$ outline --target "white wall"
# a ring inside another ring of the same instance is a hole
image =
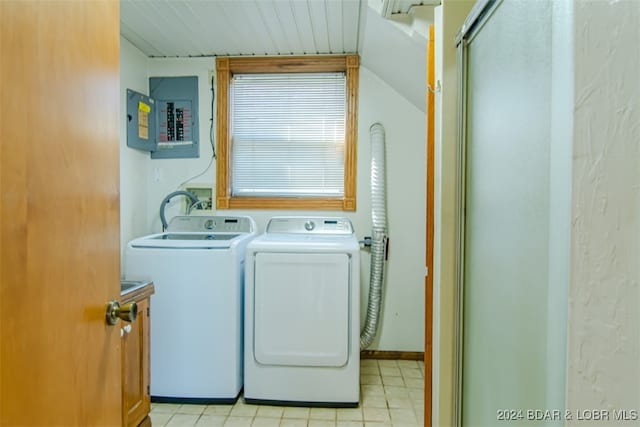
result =
[[[574,53],[575,71],[572,214],[569,301],[567,408],[572,410],[595,409],[621,410],[640,409],[640,293],[640,81],[637,74],[640,69],[640,26],[640,1],[596,2],[577,0],[574,4]],[[575,425],[584,423],[574,420]]]
[[[228,210],[215,212],[219,214],[249,215],[253,217],[262,232],[268,219],[276,215],[334,215],[347,216],[353,221],[357,236],[361,238],[371,233],[369,182],[370,163],[369,128],[374,122],[381,122],[385,126],[387,141],[387,181],[389,234],[391,240],[384,302],[379,333],[370,348],[383,350],[424,351],[424,290],[426,190],[425,180],[426,132],[425,117],[423,113],[365,67],[360,67],[358,134],[357,212],[330,211],[320,212],[260,210]],[[159,232],[161,228],[158,212],[160,203],[165,196],[178,188],[181,183],[205,170],[211,157],[209,134],[211,91],[208,81],[209,72],[215,69],[213,58],[147,59],[147,77],[164,76],[197,75],[199,80],[200,136],[200,159],[172,159],[150,160],[146,154],[146,176],[136,182],[138,193],[145,192],[144,202],[145,228],[134,228],[137,235]],[[369,275],[369,253],[363,250],[361,270],[362,279],[361,318],[364,319]],[[215,162],[206,173],[191,182],[210,184],[215,190]],[[178,196],[167,208],[167,219],[180,212],[184,202]],[[122,208],[123,223],[132,215],[133,211]],[[123,69],[129,69],[128,58],[123,58]]]
[[[370,348],[385,350],[424,351],[424,281],[426,250],[425,236],[426,227],[426,122],[424,114],[366,68],[360,67],[360,96],[358,144],[358,211],[355,226],[359,236],[370,235],[371,226],[370,215],[370,153],[369,126],[378,121],[385,127],[386,137],[387,216],[390,245],[384,303],[379,334]],[[367,269],[364,275],[363,286],[368,287],[369,274]]]
[[[362,65],[376,71],[378,75],[391,85],[421,111],[426,111],[426,54],[427,50],[426,38],[416,32],[411,36],[400,28],[400,24],[383,17],[371,7],[366,7],[366,12],[361,14],[366,23],[360,49]],[[424,23],[424,28],[428,33],[428,29]]]
[[[120,233],[121,255],[123,255],[126,243],[133,238],[144,234],[148,231],[147,220],[146,180],[148,175],[149,160],[149,153],[128,148],[126,144],[126,90],[131,89],[144,94],[148,94],[147,60],[146,56],[125,39],[120,37],[120,95],[121,99],[120,110],[121,125],[120,134],[120,219],[121,224]]]

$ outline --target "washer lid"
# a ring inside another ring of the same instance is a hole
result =
[[[282,233],[289,234],[322,235],[351,235],[354,233],[352,223],[348,218],[340,217],[273,217],[266,226],[266,234]]]
[[[228,248],[236,241],[253,235],[253,233],[214,233],[216,232],[202,233],[174,232],[166,232],[138,238],[130,242],[129,245],[134,248],[182,249],[223,249]]]

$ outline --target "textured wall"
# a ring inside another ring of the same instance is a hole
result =
[[[640,1],[576,1],[574,5],[575,73],[572,226],[570,268],[567,388],[567,408],[574,411],[597,409],[609,410],[640,409],[640,295],[638,287],[640,282],[640,80],[639,76],[640,64]]]

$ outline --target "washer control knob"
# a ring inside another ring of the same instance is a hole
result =
[[[312,221],[309,221],[305,222],[304,226],[307,231],[312,231],[315,227],[315,223]]]
[[[215,220],[210,219],[208,220],[206,220],[204,224],[205,229],[210,230],[214,230],[216,225],[214,221]]]

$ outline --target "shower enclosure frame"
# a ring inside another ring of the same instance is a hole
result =
[[[466,184],[467,121],[467,110],[468,46],[502,2],[502,0],[478,0],[467,17],[456,37],[458,84],[458,120],[457,146],[456,225],[456,267],[455,338],[455,349],[454,354],[456,355],[454,376],[455,380],[454,389],[454,426],[462,426],[462,411],[463,407],[462,392],[464,349],[464,290],[465,240]]]

